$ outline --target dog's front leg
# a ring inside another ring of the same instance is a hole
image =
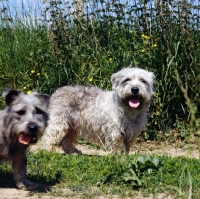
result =
[[[12,162],[13,171],[14,175],[14,179],[18,188],[21,189],[32,190],[36,188],[37,188],[37,186],[36,184],[31,182],[27,177],[26,172],[27,161],[26,154],[24,153],[14,158],[14,160]]]

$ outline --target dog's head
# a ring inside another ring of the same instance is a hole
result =
[[[114,74],[111,77],[112,86],[113,90],[117,93],[118,97],[121,98],[122,102],[129,107],[135,109],[140,108],[144,105],[149,104],[155,91],[155,87],[156,79],[154,74],[143,69],[139,68],[125,68]]]
[[[44,94],[40,94],[36,92],[34,92],[28,95],[18,91],[11,89],[4,89],[3,94],[3,95],[6,99],[7,109],[7,116],[4,123],[5,127],[13,134],[12,136],[16,137],[19,143],[24,145],[28,145],[32,143],[36,143],[38,139],[42,136],[45,129],[47,125],[47,121],[48,117],[47,110],[49,103],[49,96]]]

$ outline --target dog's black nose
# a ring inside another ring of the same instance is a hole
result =
[[[131,89],[131,93],[135,95],[137,95],[139,92],[139,88],[135,87],[132,87]]]
[[[35,124],[29,124],[28,127],[29,132],[34,133],[36,133],[38,130],[38,126]]]

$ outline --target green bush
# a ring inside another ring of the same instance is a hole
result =
[[[196,14],[200,7],[187,3],[174,1],[158,3],[145,1],[103,1],[90,1],[90,7],[88,7],[88,2],[85,0],[85,12],[79,11],[69,12],[70,6],[75,6],[66,4],[61,1],[51,1],[46,3],[46,8],[43,12],[43,17],[40,24],[37,20],[31,19],[35,23],[27,24],[17,15],[7,17],[9,8],[2,10],[0,17],[0,84],[1,88],[8,87],[16,88],[24,91],[35,90],[50,94],[57,88],[67,84],[96,85],[104,89],[111,89],[110,77],[112,73],[126,66],[139,66],[154,72],[157,79],[157,92],[150,107],[149,120],[147,131],[144,131],[142,137],[146,140],[155,138],[158,131],[164,132],[175,128],[181,135],[182,129],[187,128],[187,124],[190,118],[190,114],[183,95],[177,80],[177,72],[187,88],[188,95],[198,108],[196,115],[199,117],[199,93],[200,89],[199,85],[200,75],[199,69],[200,61],[200,46],[199,20]],[[29,13],[25,13],[23,17],[31,20]]]

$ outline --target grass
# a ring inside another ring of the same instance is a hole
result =
[[[79,155],[75,156],[69,155],[64,155],[41,150],[36,153],[28,153],[28,175],[31,180],[40,184],[41,190],[43,190],[40,194],[48,190],[50,195],[69,196],[81,194],[84,198],[89,198],[100,195],[118,195],[122,197],[128,196],[131,197],[135,196],[139,193],[143,195],[156,194],[163,193],[172,195],[175,198],[190,198],[189,194],[195,199],[199,198],[200,190],[200,161],[197,159],[193,159],[182,157],[173,158],[168,156],[153,156],[136,154],[130,156],[118,155],[120,156],[110,155],[106,156],[88,155]],[[0,176],[1,178],[0,187],[13,186],[14,184],[11,173],[12,172],[10,164],[2,164],[0,167]]]
[[[73,5],[66,4],[62,1],[45,1],[40,20],[35,19],[29,10],[23,10],[23,17],[18,13],[4,4],[0,16],[0,88],[10,87],[22,90],[26,93],[33,90],[44,93],[50,94],[60,87],[67,84],[76,84],[89,86],[94,85],[104,89],[111,89],[111,85],[110,80],[111,74],[126,66],[140,66],[155,73],[157,81],[156,86],[157,92],[150,107],[148,125],[148,131],[143,132],[142,137],[145,140],[157,139],[157,132],[161,131],[164,138],[169,129],[176,129],[179,133],[179,135],[187,139],[187,134],[181,134],[182,130],[186,128],[189,123],[190,117],[190,111],[186,103],[180,87],[177,81],[176,70],[180,74],[180,78],[188,87],[187,91],[189,96],[197,107],[196,114],[199,118],[199,87],[200,73],[199,69],[200,57],[199,42],[200,44],[199,21],[198,16],[192,13],[198,13],[200,8],[191,4],[191,6],[183,2],[171,1],[173,6],[166,2],[162,4],[158,4],[154,1],[146,3],[146,1],[113,1],[109,3],[103,0],[99,2],[95,1],[90,1],[90,9],[85,9],[85,11],[82,16],[74,18],[77,13],[67,12],[61,8],[68,8]],[[5,103],[1,102],[0,106],[3,107]],[[154,5],[157,6],[155,10]]]

